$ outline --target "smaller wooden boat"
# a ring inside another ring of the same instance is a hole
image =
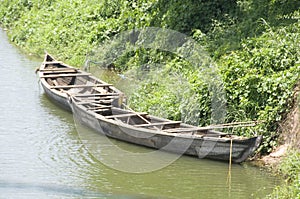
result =
[[[90,74],[86,72],[67,65],[62,62],[55,60],[50,54],[46,53],[44,60],[40,67],[37,71],[39,76],[40,82],[47,96],[55,103],[66,110],[71,111],[71,107],[69,101],[69,95],[75,94],[85,96],[91,95],[95,96],[96,95],[105,97],[108,92],[110,97],[113,95],[118,96],[122,93],[113,87],[110,87],[111,85],[96,78]],[[113,103],[116,105],[117,101],[117,96]]]
[[[179,121],[173,121],[153,116],[146,113],[139,113],[134,111],[127,107],[123,100],[123,93],[111,85],[98,79],[83,71],[76,69],[61,62],[56,61],[52,56],[46,54],[45,59],[38,72],[43,87],[47,96],[52,100],[67,110],[72,110],[73,114],[77,121],[85,125],[106,136],[131,143],[166,151],[204,158],[227,161],[230,159],[235,163],[239,163],[245,161],[258,147],[262,140],[262,136],[257,136],[249,138],[226,134],[215,130],[216,126],[201,127],[189,125]]]

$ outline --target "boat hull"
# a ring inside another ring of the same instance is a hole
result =
[[[133,127],[131,125],[127,125],[122,122],[117,122],[114,120],[105,119],[105,117],[96,117],[93,112],[86,111],[84,107],[73,102],[71,105],[73,114],[76,121],[94,130],[103,135],[123,141],[156,149],[184,155],[195,156],[201,159],[204,158],[223,161],[229,161],[230,157],[232,162],[237,163],[245,161],[255,150],[259,145],[262,138],[261,136],[240,140],[234,140],[221,138],[207,137],[200,138],[196,136],[186,135],[188,136],[179,136],[175,134],[172,135],[164,133],[160,131],[147,130]]]
[[[107,85],[106,83],[92,76],[88,73],[67,65],[61,62],[56,61],[50,54],[46,54],[43,62],[37,72],[40,78],[40,83],[47,97],[53,102],[62,108],[68,111],[72,111],[69,100],[69,95],[84,94],[98,94],[105,90],[97,91],[94,87],[105,88],[98,85]],[[106,89],[116,94],[122,93],[119,90],[112,88],[113,89]],[[107,86],[106,88],[111,88]],[[63,79],[68,78],[70,79]]]
[[[72,108],[71,108],[69,100],[67,95],[65,94],[58,93],[60,94],[58,94],[52,91],[45,84],[41,83],[41,84],[46,95],[52,102],[65,110],[69,112],[72,112]]]

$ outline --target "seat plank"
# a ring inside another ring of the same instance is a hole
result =
[[[69,68],[65,67],[67,68],[49,68],[39,69],[40,72],[45,72],[60,71],[70,71],[77,72],[77,69],[73,68]]]
[[[56,86],[52,86],[49,88],[53,89],[68,88],[82,88],[97,87],[105,87],[112,86],[112,84],[96,84],[92,85],[67,85],[61,86],[63,85]]]
[[[81,101],[76,104],[80,105],[84,105],[87,104],[96,105],[100,104],[101,106],[101,103],[110,103],[114,100],[101,100],[97,101],[93,100],[87,100],[85,101]]]
[[[96,93],[94,94],[77,94],[73,96],[78,97],[95,97],[100,96],[98,97],[113,96],[118,96],[121,94],[117,93]]]
[[[118,99],[118,96],[112,96],[106,95],[108,96],[89,96],[81,97],[75,96],[73,97],[79,100],[95,100],[93,101],[98,100],[111,100]]]
[[[96,110],[110,109],[112,108],[112,106],[108,106],[104,105],[102,106],[88,107],[87,110],[98,111]]]
[[[163,122],[158,122],[146,124],[141,124],[135,125],[133,126],[140,127],[157,126],[164,125],[179,124],[182,122],[180,121],[167,121]]]
[[[165,132],[172,133],[189,132],[202,131],[206,131],[212,129],[211,127],[192,127],[190,128],[174,128],[162,130]]]
[[[148,114],[146,113],[128,113],[124,114],[120,114],[116,115],[105,116],[105,118],[109,119],[116,118],[128,117],[135,116],[145,116]]]
[[[85,73],[87,74],[81,73],[77,73],[73,74],[57,74],[43,75],[39,77],[42,78],[55,78],[64,77],[68,77],[83,76],[88,76],[91,74]]]

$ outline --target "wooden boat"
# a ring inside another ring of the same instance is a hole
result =
[[[94,95],[92,96],[98,95],[103,97],[116,96],[114,102],[117,103],[117,98],[121,92],[110,85],[92,76],[89,73],[82,71],[56,60],[50,55],[46,53],[44,60],[37,72],[39,76],[40,82],[47,96],[55,103],[66,110],[71,111],[71,107],[69,101],[69,95],[75,94],[78,95]],[[106,95],[107,92],[110,95]]]
[[[259,136],[248,138],[226,134],[215,130],[217,126],[200,127],[189,125],[179,121],[173,121],[149,115],[146,113],[139,113],[134,111],[129,108],[122,102],[123,96],[122,92],[110,85],[96,78],[85,72],[73,68],[55,60],[50,55],[46,54],[44,63],[41,65],[39,73],[42,85],[47,95],[51,99],[62,106],[68,109],[72,109],[73,114],[77,121],[109,137],[135,144],[161,150],[203,158],[207,158],[216,160],[231,161],[235,163],[239,163],[244,161],[257,149],[261,142],[263,136]]]

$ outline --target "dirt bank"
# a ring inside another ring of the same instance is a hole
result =
[[[275,167],[279,164],[282,159],[286,154],[289,149],[297,150],[300,151],[300,82],[295,89],[293,100],[294,98],[293,103],[294,105],[291,111],[287,116],[285,122],[284,120],[280,126],[280,130],[282,133],[279,139],[280,140],[279,145],[278,147],[273,150],[273,152],[266,156],[263,157],[258,161],[262,164],[266,166]]]

